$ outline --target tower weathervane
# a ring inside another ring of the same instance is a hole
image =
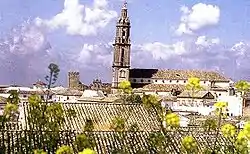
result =
[[[123,8],[127,8],[127,0],[124,0],[124,3]]]

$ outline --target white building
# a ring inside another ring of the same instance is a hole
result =
[[[219,98],[218,96],[218,101],[227,102],[228,104],[228,115],[231,116],[242,116],[243,114],[243,101],[242,97],[232,96],[220,96]]]

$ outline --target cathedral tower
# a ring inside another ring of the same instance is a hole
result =
[[[127,7],[127,3],[125,2],[122,8],[120,17],[118,19],[116,26],[116,30],[115,43],[113,44],[114,50],[113,56],[112,75],[112,93],[116,93],[117,91],[118,85],[121,81],[125,80],[129,80],[130,59],[130,45],[131,47],[130,40],[130,21],[128,16]]]

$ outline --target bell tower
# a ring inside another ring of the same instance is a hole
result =
[[[121,10],[121,14],[119,18],[118,19],[116,26],[116,32],[115,41],[113,45],[114,51],[113,56],[112,75],[112,93],[116,93],[120,82],[125,80],[129,80],[130,59],[130,46],[131,48],[130,39],[130,21],[128,15],[127,6],[127,2],[125,1],[123,6]]]

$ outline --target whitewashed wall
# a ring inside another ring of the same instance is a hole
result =
[[[242,103],[243,105],[243,99],[241,97],[231,96],[222,96],[218,98],[218,101],[228,102],[228,110],[229,116],[242,116],[243,114],[243,108]]]

